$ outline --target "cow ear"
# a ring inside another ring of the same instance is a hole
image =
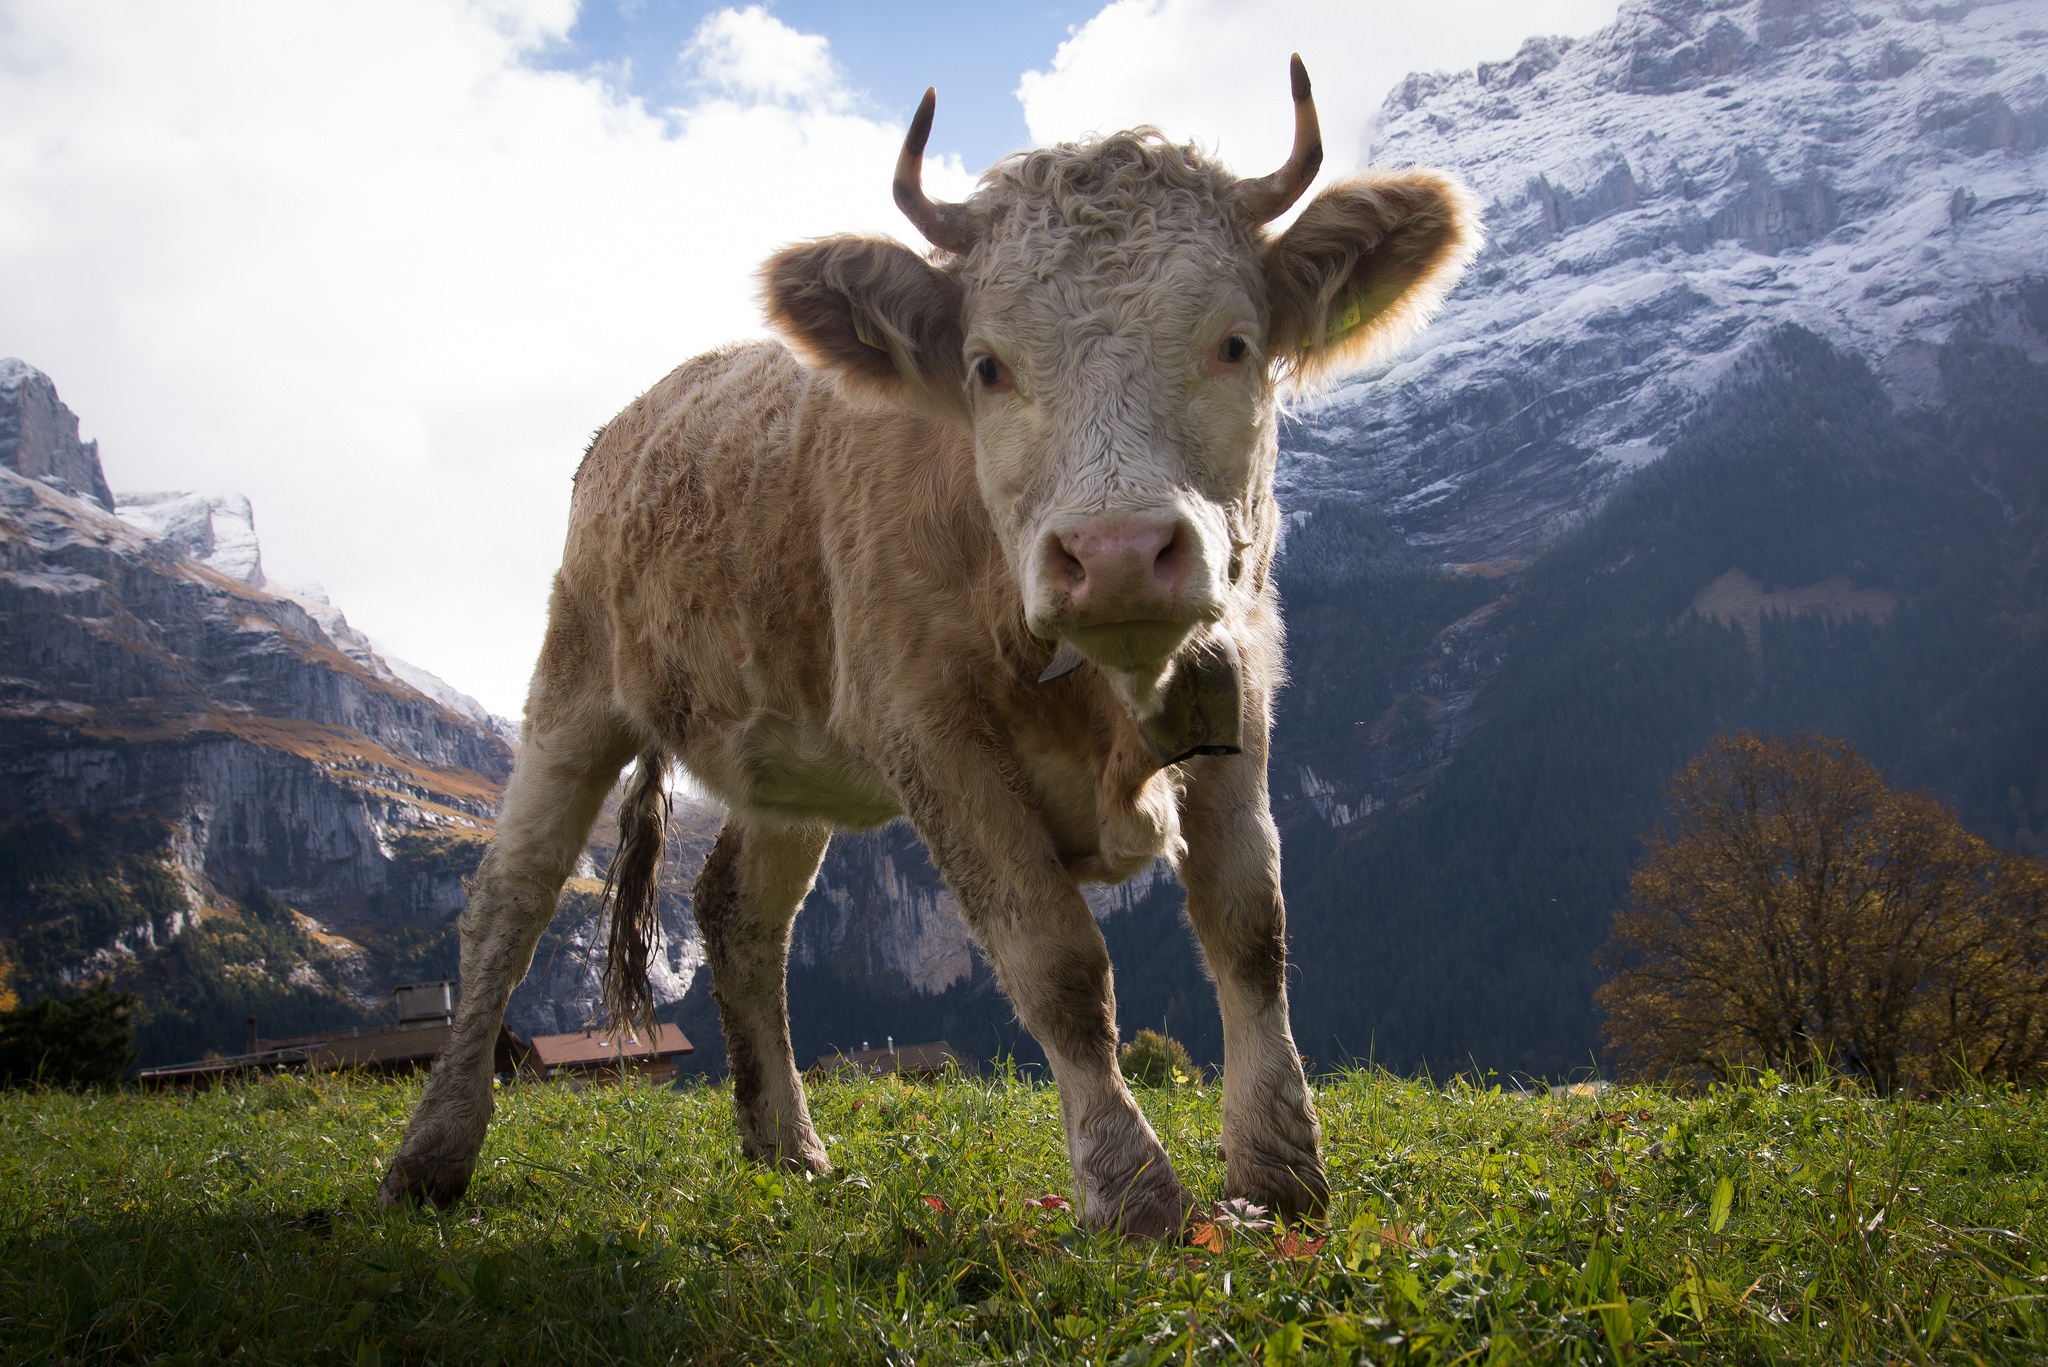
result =
[[[1476,203],[1462,185],[1440,172],[1418,169],[1365,175],[1326,189],[1266,250],[1265,266],[1272,314],[1268,351],[1303,384],[1385,356],[1425,325],[1477,250],[1482,237]]]
[[[790,246],[771,258],[761,272],[768,320],[810,364],[833,373],[852,397],[895,406],[908,406],[945,419],[965,420],[968,415],[961,329],[961,291],[954,281],[907,248],[889,239],[838,236]]]

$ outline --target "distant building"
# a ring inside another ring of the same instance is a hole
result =
[[[875,1076],[895,1074],[923,1077],[937,1077],[950,1064],[964,1071],[972,1071],[968,1062],[955,1053],[946,1041],[896,1047],[892,1037],[885,1048],[830,1053],[818,1056],[813,1071],[828,1075],[848,1073]]]
[[[544,1079],[580,1078],[593,1081],[618,1080],[628,1076],[651,1078],[664,1081],[674,1078],[679,1057],[694,1052],[694,1046],[675,1024],[660,1024],[657,1038],[649,1042],[629,1033],[622,1041],[606,1031],[590,1029],[575,1033],[534,1036],[531,1041],[533,1067]]]
[[[443,1020],[385,1026],[357,1027],[275,1039],[255,1039],[251,1048],[241,1054],[139,1070],[136,1080],[146,1087],[204,1087],[236,1074],[273,1071],[326,1072],[348,1069],[399,1074],[426,1069],[445,1047],[452,1034],[452,1026]],[[527,1040],[501,1025],[494,1053],[494,1069],[501,1073],[515,1073],[530,1062],[531,1046]]]
[[[396,1025],[349,1027],[287,1037],[260,1038],[256,1017],[247,1017],[244,1053],[140,1070],[136,1081],[149,1088],[210,1086],[225,1078],[256,1072],[324,1072],[352,1069],[390,1074],[426,1069],[451,1039],[455,984],[442,982],[401,986],[393,991],[400,1021]],[[501,1025],[494,1052],[494,1069],[503,1074],[531,1066],[532,1044]]]
[[[256,1017],[249,1016],[243,1053],[140,1070],[136,1079],[146,1088],[205,1087],[229,1077],[258,1072],[327,1072],[345,1070],[399,1073],[426,1069],[450,1041],[457,988],[450,980],[395,987],[392,994],[398,1020],[395,1025],[348,1027],[288,1037],[260,1038]],[[501,1025],[493,1054],[496,1073],[556,1079],[618,1080],[627,1076],[672,1079],[678,1058],[695,1050],[678,1026],[666,1023],[650,1046],[629,1034],[622,1042],[600,1029],[528,1039]]]

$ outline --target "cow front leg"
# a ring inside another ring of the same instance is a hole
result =
[[[1216,985],[1225,1038],[1223,1139],[1227,1195],[1249,1199],[1289,1218],[1321,1212],[1330,1194],[1321,1156],[1321,1132],[1290,1027],[1286,982],[1285,914],[1280,888],[1279,841],[1267,802],[1262,746],[1241,756],[1201,759],[1192,764],[1181,817],[1188,850],[1180,870],[1188,898],[1188,911]]]
[[[1157,1239],[1174,1236],[1182,1230],[1190,1202],[1159,1140],[1138,1108],[1118,1069],[1116,1017],[1111,965],[1103,938],[1079,889],[1062,868],[1043,828],[995,781],[976,792],[939,799],[928,793],[910,805],[913,818],[1020,1019],[1045,1051],[1057,1084],[1065,1136],[1085,1223]]]
[[[528,716],[554,717],[556,726],[530,724],[503,801],[496,834],[468,888],[468,901],[460,917],[460,989],[450,1041],[435,1060],[427,1085],[379,1189],[380,1205],[418,1198],[446,1208],[467,1189],[492,1114],[495,1047],[511,991],[528,971],[538,939],[553,915],[560,889],[582,851],[598,811],[633,747],[624,729],[600,707],[562,717],[530,703]]]
[[[805,1092],[794,1063],[788,1024],[786,974],[793,920],[814,879],[829,841],[830,829],[822,824],[783,826],[743,821],[736,816],[726,820],[694,888],[693,913],[704,938],[712,989],[726,1041],[731,1088],[744,1153],[794,1169],[824,1174],[832,1168],[809,1115]]]
[[[1068,883],[1064,896],[1049,896],[1032,916],[986,915],[973,918],[979,938],[1022,1021],[1047,1054],[1058,1089],[1070,1161],[1087,1224],[1159,1239],[1179,1234],[1190,1202],[1162,1145],[1136,1105],[1118,1068],[1112,969],[1103,938],[1078,890]]]

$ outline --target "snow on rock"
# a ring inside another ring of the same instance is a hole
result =
[[[492,731],[511,745],[517,746],[520,738],[520,724],[491,712],[475,698],[455,688],[430,671],[388,653],[381,656],[382,661],[398,679],[453,711]]]
[[[1986,295],[2048,271],[2048,8],[2036,0],[1930,6],[1875,0],[1627,0],[1614,26],[1583,40],[1531,39],[1513,59],[1461,73],[1409,76],[1382,108],[1370,161],[1448,167],[1467,179],[1484,203],[1490,243],[1431,331],[1402,359],[1314,401],[1283,434],[1282,495],[1291,508],[1363,498],[1386,510],[1406,536],[1448,563],[1527,557],[1584,516],[1624,474],[1657,458],[1705,395],[1775,326],[1796,323],[1867,357],[1902,406],[1926,410],[1944,402],[1934,350]],[[2039,352],[2041,332],[2015,323],[2011,342]]]
[[[174,492],[143,492],[115,494],[116,513],[123,521],[203,565],[236,580],[296,603],[315,621],[337,649],[382,681],[403,683],[516,746],[519,730],[517,723],[492,713],[479,702],[425,669],[381,651],[370,637],[352,626],[319,585],[290,585],[268,580],[263,571],[252,506],[246,496]]]
[[[213,495],[179,492],[117,492],[114,511],[123,520],[154,537],[173,543],[192,559],[234,579],[260,589],[266,586],[250,500],[240,495]]]
[[[371,638],[351,625],[319,585],[273,585],[272,590],[300,604],[343,652],[381,679],[403,683],[452,711],[491,731],[510,745],[518,745],[519,724],[490,712],[482,703],[427,670],[381,650]]]
[[[96,441],[81,441],[77,417],[63,404],[51,379],[37,368],[17,358],[0,358],[0,466],[85,501],[104,513],[114,505],[103,474]]]

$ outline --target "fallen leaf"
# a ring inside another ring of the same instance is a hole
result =
[[[1223,1250],[1225,1236],[1222,1230],[1215,1223],[1204,1221],[1193,1226],[1189,1233],[1188,1240],[1190,1244],[1213,1254],[1220,1254]]]
[[[951,1214],[950,1208],[939,1196],[928,1195],[922,1198],[925,1204],[941,1214]]]
[[[1313,1258],[1323,1247],[1325,1240],[1320,1238],[1314,1239],[1305,1238],[1298,1230],[1288,1229],[1275,1243],[1275,1252],[1280,1258],[1288,1260],[1303,1260]]]

